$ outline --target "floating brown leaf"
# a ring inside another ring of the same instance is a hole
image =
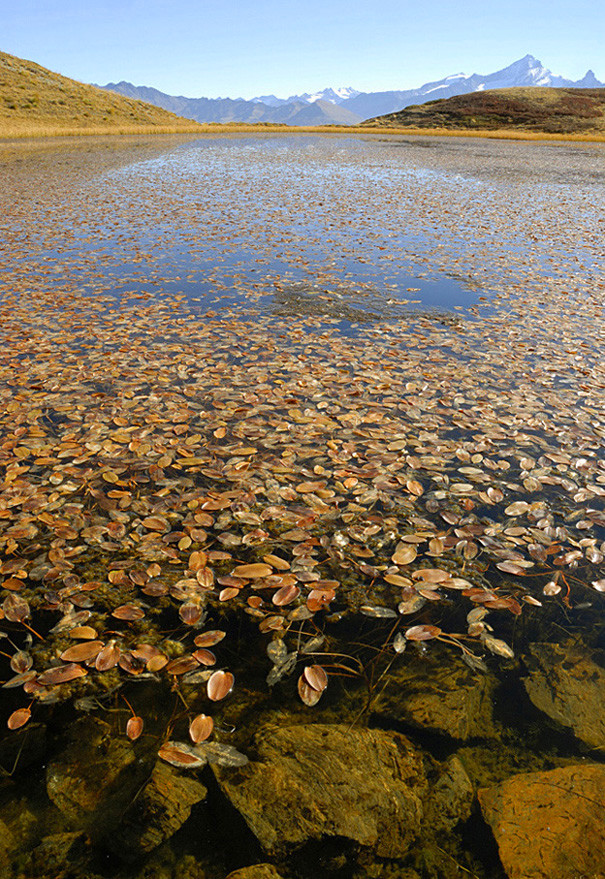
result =
[[[226,632],[219,630],[210,630],[201,633],[194,638],[194,644],[198,647],[207,647],[214,646],[225,638]]]
[[[412,545],[404,545],[398,548],[391,558],[394,563],[398,565],[405,566],[410,564],[417,558],[417,549]]]
[[[199,648],[191,655],[201,664],[207,666],[213,666],[216,662],[216,658],[215,654],[211,651],[205,648]]]
[[[317,704],[323,694],[323,690],[317,690],[310,686],[305,677],[301,675],[298,680],[298,684],[297,686],[299,695],[304,704],[310,707],[312,707]]]
[[[99,671],[105,671],[117,666],[121,653],[121,649],[115,640],[110,640],[100,651],[97,655],[95,661],[95,668]]]
[[[97,637],[97,631],[93,628],[89,626],[75,626],[74,628],[70,629],[68,633],[70,638],[86,640],[95,640]]]
[[[272,603],[278,606],[284,606],[290,604],[297,598],[300,593],[300,589],[294,585],[285,585],[272,595]]]
[[[95,658],[100,652],[104,645],[102,641],[86,641],[82,643],[72,646],[61,653],[60,658],[67,662],[81,662]]]
[[[37,678],[37,682],[45,686],[57,685],[71,681],[88,674],[85,668],[73,663],[69,663],[51,668],[40,674]]]
[[[126,736],[133,741],[139,738],[142,733],[144,725],[143,719],[139,716],[133,715],[128,721],[126,727]]]
[[[196,669],[199,665],[198,660],[192,655],[185,655],[169,661],[164,670],[169,674],[179,676]]]
[[[192,721],[189,728],[189,735],[194,744],[198,744],[208,739],[212,733],[214,726],[213,718],[204,714],[199,714]]]
[[[10,730],[15,730],[20,728],[26,724],[31,718],[31,710],[28,708],[20,708],[13,712],[8,719],[7,725]]]
[[[239,577],[252,579],[266,577],[273,573],[273,569],[269,564],[263,563],[256,563],[236,566],[233,571],[233,575]]]
[[[145,528],[154,531],[163,532],[167,532],[171,530],[170,523],[164,517],[156,516],[150,516],[143,519],[142,523]]]
[[[225,698],[232,691],[234,683],[234,677],[232,673],[219,670],[212,674],[207,683],[207,691],[208,697],[213,701],[219,701]]]
[[[303,675],[307,683],[315,690],[322,692],[326,689],[328,682],[328,677],[323,667],[319,665],[313,665],[304,667]]]
[[[118,619],[128,621],[134,621],[142,619],[145,617],[145,611],[141,608],[135,605],[128,604],[126,605],[122,605],[116,608],[112,612],[112,616]]]

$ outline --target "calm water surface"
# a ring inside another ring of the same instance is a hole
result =
[[[266,863],[286,879],[322,876],[501,879],[521,869],[510,862],[483,793],[522,774],[603,765],[605,481],[603,388],[605,171],[603,145],[375,136],[268,135],[3,145],[0,149],[1,483],[3,737],[0,742],[0,872],[8,877],[225,877],[235,869]],[[382,748],[413,761],[417,800],[401,826],[390,802],[411,803]],[[599,839],[588,862],[571,846],[562,876],[598,875]],[[519,835],[538,851],[543,841],[528,811]],[[591,792],[595,810],[576,820],[590,840],[602,807]],[[189,724],[202,714],[213,728],[198,748]],[[374,815],[389,829],[372,838]],[[387,799],[367,787],[375,775]],[[336,781],[324,784],[324,760]]]

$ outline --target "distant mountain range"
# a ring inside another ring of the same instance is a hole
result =
[[[573,81],[554,74],[530,54],[505,68],[488,75],[456,73],[438,81],[426,83],[417,89],[397,91],[361,92],[351,88],[326,89],[312,94],[295,95],[285,99],[270,95],[256,97],[250,100],[239,99],[172,96],[146,86],[136,86],[127,82],[111,83],[100,87],[128,97],[145,101],[181,116],[200,122],[217,122],[274,123],[292,125],[355,125],[368,118],[396,112],[406,107],[431,101],[480,91],[522,86],[597,88],[605,86],[598,80],[590,69],[580,81]]]

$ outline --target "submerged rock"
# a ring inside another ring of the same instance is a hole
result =
[[[70,742],[57,758],[48,765],[46,775],[47,792],[50,799],[76,827],[86,827],[96,835],[100,835],[118,821],[125,806],[136,791],[137,777],[134,748],[128,738],[115,736],[109,725],[95,718],[86,718],[73,726],[70,735]]]
[[[509,879],[595,879],[602,876],[605,863],[605,835],[603,831],[603,809],[605,805],[605,766],[597,764],[582,764],[544,772],[526,773],[514,776],[501,784],[479,791],[479,799],[484,818],[491,827],[497,842],[501,859]]]
[[[14,846],[14,841],[11,833],[7,825],[0,819],[0,869],[8,873],[9,861],[10,861],[9,854]]]
[[[440,775],[432,787],[430,800],[427,806],[426,815],[435,829],[451,830],[462,820],[469,819],[474,799],[474,787],[460,759],[456,756],[452,756],[444,764]]]
[[[111,835],[109,842],[111,848],[122,857],[133,860],[144,854],[149,852],[176,833],[189,817],[192,806],[204,799],[207,791],[203,784],[162,763],[157,763],[147,784],[134,801],[122,819],[118,832]]]
[[[29,859],[28,867],[33,876],[54,878],[63,875],[62,871],[69,867],[74,868],[77,864],[82,862],[86,849],[86,835],[81,832],[65,832],[53,834],[43,837],[39,844],[34,848]]]
[[[403,857],[420,833],[424,817],[428,814],[431,791],[427,771],[437,776],[439,769],[400,733],[333,725],[314,724],[279,728],[266,726],[256,735],[257,758],[236,772],[213,767],[220,786],[232,804],[240,813],[267,853],[278,856],[288,854],[308,843],[338,838],[372,848],[377,857],[396,858]],[[442,780],[441,803],[449,799],[450,809],[446,820],[438,820],[437,827],[453,826],[454,816],[453,774],[465,773],[461,766],[449,768],[450,781]],[[466,774],[464,788],[458,792],[459,817],[466,816],[473,795]]]
[[[350,729],[344,725],[317,725],[262,729],[256,736],[258,759],[236,772],[213,767],[223,791],[242,816],[265,850],[271,854],[281,854],[323,837],[341,837],[374,848],[379,857],[398,857],[405,853],[419,832],[428,785],[421,756],[402,735],[373,730]]]
[[[283,879],[277,871],[273,865],[269,864],[259,864],[238,869],[229,874],[225,879]]]
[[[523,682],[529,698],[535,706],[564,727],[571,728],[576,737],[590,748],[602,748],[605,744],[605,668],[598,664],[593,656],[587,655],[586,651],[574,646],[565,646],[549,643],[537,643],[530,646],[526,662],[529,674]]]
[[[447,735],[463,741],[476,737],[491,738],[497,734],[492,711],[493,693],[497,684],[490,676],[473,671],[461,661],[450,657],[447,663],[428,660],[421,662],[405,662],[397,669],[390,671],[388,683],[373,703],[373,709],[378,714],[422,729]]]

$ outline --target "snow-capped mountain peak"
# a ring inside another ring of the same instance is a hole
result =
[[[359,94],[360,92],[350,87],[342,87],[335,89],[330,87],[311,94],[307,93],[296,97],[300,100],[310,103],[314,103],[319,100],[327,101],[331,103],[338,104]]]
[[[279,104],[298,102],[309,103],[314,103],[318,101],[326,101],[333,104],[339,104],[356,96],[361,92],[351,87],[341,87],[334,89],[330,87],[313,93],[306,93],[299,95],[293,95],[285,99],[276,98],[274,95],[257,97],[250,99],[254,102],[259,102],[275,106]]]
[[[189,118],[204,122],[227,122],[234,121],[271,122],[294,125],[329,124],[356,124],[366,119],[395,112],[411,105],[473,92],[521,86],[536,86],[594,88],[603,88],[605,84],[598,81],[591,69],[580,81],[573,81],[554,74],[533,56],[528,54],[504,68],[486,75],[455,73],[436,81],[428,82],[414,89],[373,92],[361,92],[350,87],[328,88],[315,92],[283,98],[271,94],[240,101],[201,98],[193,99],[167,95],[150,88],[134,86],[128,83],[109,84],[103,87],[131,97],[138,97]]]
[[[551,86],[553,75],[550,70],[544,67],[540,61],[533,56],[527,55],[503,69],[482,78],[489,88],[495,88],[521,86]]]

